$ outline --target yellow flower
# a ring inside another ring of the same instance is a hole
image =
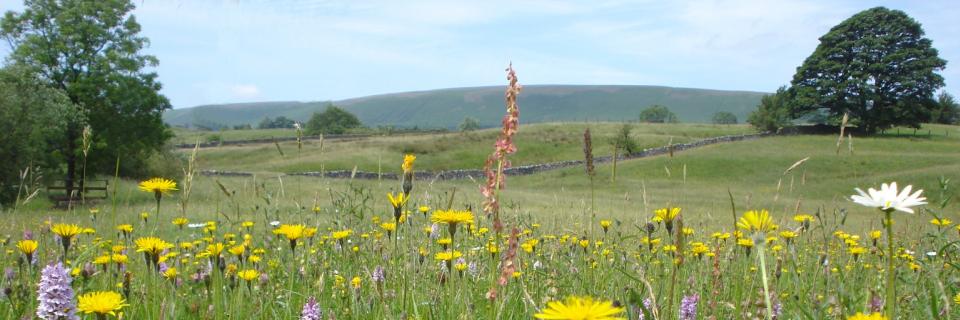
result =
[[[952,220],[945,218],[938,218],[940,219],[935,218],[935,219],[930,220],[930,223],[936,226],[940,227],[944,227],[948,226],[952,224]]]
[[[454,259],[459,258],[463,255],[460,251],[453,250],[455,251],[449,251],[439,252],[435,254],[435,258],[436,260],[445,261],[450,261]]]
[[[382,229],[388,232],[392,232],[396,230],[396,223],[384,223],[380,224],[380,226]]]
[[[601,220],[599,223],[602,229],[606,232],[612,224],[612,221],[610,220]]]
[[[860,247],[850,247],[848,250],[848,252],[852,255],[856,257],[867,252],[866,248]]]
[[[871,239],[876,240],[882,237],[882,231],[878,230],[872,230],[869,235]]]
[[[178,274],[178,270],[174,267],[168,267],[163,273],[162,275],[166,278],[168,279],[172,279],[176,278]]]
[[[617,320],[626,319],[618,316],[623,313],[625,309],[621,307],[615,307],[611,301],[595,300],[589,297],[582,297],[572,296],[563,301],[553,301],[548,303],[546,308],[540,313],[533,315],[537,319],[560,320]]]
[[[257,270],[253,269],[246,269],[248,270],[244,270],[237,272],[237,276],[241,279],[245,280],[246,281],[253,281],[259,278],[259,273]]]
[[[337,231],[332,233],[332,236],[334,240],[341,240],[350,236],[353,232],[351,229],[345,229],[347,230]]]
[[[404,173],[408,173],[412,171],[416,156],[412,154],[406,154],[403,161],[402,166],[401,166]]]
[[[252,221],[244,221],[243,223],[242,221],[241,227],[246,228],[252,228],[254,226],[254,222]]]
[[[243,245],[238,245],[240,246],[235,246],[229,249],[228,251],[232,254],[236,256],[240,256],[244,254],[246,249],[247,248]]]
[[[400,192],[395,195],[391,193],[387,193],[388,199],[390,203],[395,209],[400,208],[406,204],[406,203],[409,199],[404,193]]]
[[[225,247],[225,245],[221,243],[214,243],[216,244],[212,244],[208,245],[205,251],[209,256],[217,257],[221,254]]]
[[[774,222],[767,210],[758,211],[752,210],[745,213],[739,220],[737,224],[738,227],[747,231],[760,232],[767,232],[776,230],[777,226]]]
[[[874,313],[869,315],[865,315],[862,313],[858,312],[858,313],[854,315],[847,318],[847,320],[888,320],[888,318],[879,313]]]
[[[430,207],[428,206],[420,206],[417,210],[424,214],[430,211]]]
[[[352,278],[351,283],[352,287],[356,289],[359,289],[361,286],[361,278],[357,276],[356,276]]]
[[[746,248],[750,248],[754,246],[754,241],[750,238],[742,238],[737,240],[737,244]]]
[[[151,192],[157,194],[158,196],[168,194],[172,191],[178,190],[176,187],[176,183],[172,180],[161,178],[154,178],[144,181],[140,182],[139,187],[140,190],[146,192]]]
[[[128,224],[122,224],[117,226],[116,225],[116,230],[123,233],[127,234],[132,233],[134,229],[132,225]]]
[[[786,231],[782,231],[779,233],[780,237],[784,238],[785,239],[792,239],[796,237],[797,236],[796,232],[789,230],[784,230]]]
[[[78,234],[82,232],[83,228],[75,224],[55,224],[50,229],[53,233],[59,236],[64,239],[69,239]]]
[[[807,223],[812,222],[815,218],[814,216],[806,214],[799,214],[793,216],[793,220],[800,223]]]
[[[655,210],[655,217],[662,221],[667,223],[671,223],[681,212],[681,208],[675,207],[673,208],[663,208]]]
[[[80,295],[78,298],[78,302],[77,306],[78,310],[86,314],[95,313],[102,316],[107,314],[115,316],[117,311],[121,310],[124,306],[128,306],[122,296],[118,293],[111,291],[97,291]]]
[[[33,253],[37,250],[38,246],[38,242],[34,240],[21,240],[17,242],[16,247],[25,255],[32,258]]]
[[[712,238],[720,240],[725,240],[731,237],[731,235],[730,233],[726,233],[716,232],[711,235]]]
[[[114,263],[120,264],[124,264],[128,261],[128,257],[126,255],[122,254],[113,254],[110,256],[110,260]]]
[[[960,292],[958,292],[954,297],[954,299],[953,297],[955,303],[959,305],[960,305]]]
[[[437,244],[442,246],[446,246],[452,244],[452,238],[446,237],[448,238],[441,238],[437,240]]]
[[[296,225],[282,225],[273,232],[284,236],[291,241],[296,241],[304,236],[305,226],[301,224]]]
[[[180,227],[189,223],[189,220],[188,219],[183,217],[178,217],[180,218],[175,218],[172,222],[175,226]]]
[[[465,210],[435,210],[431,217],[431,221],[435,223],[439,223],[451,225],[455,225],[460,223],[471,224],[473,223],[474,216],[471,211]]]
[[[173,247],[173,245],[163,240],[156,237],[145,237],[143,238],[139,238],[135,240],[135,244],[137,247],[137,252],[143,252],[152,256],[158,256],[161,252],[165,250]]]
[[[103,265],[108,264],[112,262],[111,256],[109,255],[102,255],[104,256],[99,256],[94,259],[93,263],[97,265]]]

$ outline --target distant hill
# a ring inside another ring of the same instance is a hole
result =
[[[589,85],[530,85],[524,87],[519,102],[522,122],[529,123],[538,122],[600,120],[636,120],[641,110],[650,105],[657,104],[666,106],[676,114],[681,122],[708,122],[716,111],[731,111],[742,123],[766,93],[741,91],[731,91],[651,86]],[[357,115],[366,126],[392,125],[398,127],[455,128],[466,116],[478,119],[483,127],[499,126],[504,110],[503,96],[505,87],[500,86],[445,89],[377,95],[331,102]],[[164,120],[172,126],[219,125],[256,124],[265,117],[285,116],[292,119],[306,121],[314,111],[321,111],[329,102],[300,102],[288,101],[209,105],[170,110],[164,114]]]

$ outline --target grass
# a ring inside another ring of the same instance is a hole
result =
[[[392,169],[386,163],[395,157],[404,153],[413,153],[419,155],[418,166],[419,170],[434,171],[456,169],[474,169],[482,167],[498,131],[489,129],[475,132],[409,136],[379,137],[357,141],[325,141],[321,152],[321,142],[316,140],[305,141],[303,151],[299,155],[295,142],[279,143],[284,155],[277,152],[277,147],[273,143],[238,146],[227,146],[203,150],[199,160],[202,167],[223,170],[268,173],[282,173],[331,170],[351,170],[356,166],[358,170],[373,172]],[[555,161],[582,159],[582,135],[585,128],[590,126],[595,140],[595,153],[599,155],[612,155],[612,146],[609,142],[623,124],[617,123],[550,123],[523,126],[516,138],[517,144],[524,146],[524,152],[518,154],[511,160],[515,166]],[[681,143],[721,135],[752,133],[750,127],[739,125],[730,126],[697,124],[635,124],[632,136],[644,148],[664,146],[670,142]]]
[[[237,167],[244,161],[263,162],[256,178],[198,177],[186,212],[180,212],[177,193],[163,199],[160,215],[141,220],[140,212],[154,212],[153,195],[136,190],[136,182],[124,180],[117,185],[116,207],[101,202],[95,220],[86,207],[63,211],[49,210],[49,204],[40,199],[5,215],[8,222],[0,226],[6,256],[0,263],[15,273],[0,284],[13,293],[0,304],[0,317],[14,319],[35,312],[35,287],[42,265],[58,259],[62,250],[46,228],[46,221],[76,223],[97,230],[94,235],[80,235],[68,256],[72,267],[80,267],[118,244],[133,246],[132,239],[153,235],[174,243],[197,243],[193,249],[174,249],[180,254],[168,261],[181,272],[174,282],[150,270],[131,246],[125,268],[133,275],[130,286],[122,286],[123,276],[113,264],[87,277],[79,274],[72,287],[80,293],[96,290],[127,292],[126,319],[213,319],[240,317],[252,319],[293,319],[308,297],[316,297],[326,316],[332,313],[339,319],[465,319],[476,318],[529,319],[549,302],[571,295],[586,295],[627,305],[628,318],[637,319],[643,299],[652,298],[661,319],[676,319],[681,296],[700,295],[700,319],[762,318],[765,307],[756,249],[710,238],[713,232],[733,232],[729,189],[738,215],[749,209],[769,209],[782,230],[797,230],[801,235],[789,243],[781,237],[768,245],[765,257],[773,303],[782,309],[781,319],[840,319],[870,309],[871,299],[882,295],[885,239],[873,243],[867,232],[881,229],[879,213],[846,200],[855,187],[877,187],[882,182],[894,181],[923,188],[932,205],[917,214],[894,214],[897,243],[907,255],[897,259],[898,311],[909,318],[957,318],[959,308],[952,300],[959,287],[957,230],[930,225],[931,211],[954,221],[960,220],[956,200],[941,210],[934,203],[957,193],[953,188],[940,193],[939,177],[957,179],[960,168],[960,127],[931,126],[933,132],[949,131],[950,135],[854,137],[852,155],[845,145],[837,155],[835,136],[787,136],[709,146],[674,154],[619,162],[617,183],[609,183],[610,165],[597,166],[597,217],[614,221],[608,232],[587,228],[590,185],[581,168],[569,168],[529,176],[509,177],[501,199],[507,225],[520,227],[517,268],[493,305],[484,298],[497,271],[498,260],[484,249],[491,241],[507,252],[505,241],[461,226],[452,245],[473,268],[445,272],[433,255],[444,250],[423,232],[428,220],[415,210],[399,228],[400,239],[389,237],[380,224],[392,220],[392,209],[383,193],[399,191],[398,181],[358,181],[281,176],[282,162],[296,152],[287,144],[284,158],[274,148],[244,147],[200,150],[201,168],[212,168],[210,154],[234,155]],[[464,143],[454,134],[407,141],[386,137],[329,147],[319,159],[331,163],[366,157],[381,151],[384,170],[398,171],[404,146],[426,145],[418,156],[416,170],[440,168],[432,157],[475,168],[476,163],[446,155],[459,148],[489,150],[489,140]],[[517,162],[545,159],[574,160],[583,155],[578,146],[584,124],[523,126],[518,143]],[[453,208],[474,208],[477,228],[489,228],[491,222],[479,212],[478,182],[468,181],[416,181],[409,207],[445,208],[454,192]],[[678,142],[744,128],[644,126],[635,132],[644,144],[661,145],[670,135]],[[660,223],[651,234],[644,231],[655,208],[682,206],[682,226],[692,228],[691,235],[668,235]],[[200,256],[208,244],[240,245],[246,233],[251,238],[244,261],[223,251],[224,272],[214,267],[206,278],[198,273],[216,262]],[[287,239],[271,233],[270,221],[318,227],[317,235],[291,250]],[[37,266],[19,262],[22,255],[13,245],[28,229],[40,243]],[[169,221],[182,214],[194,222],[216,221],[216,231],[177,227]],[[265,281],[244,282],[229,272],[231,263],[239,270],[252,269],[269,276]],[[818,214],[816,222],[804,231],[791,218],[796,212]],[[595,138],[612,135],[615,125],[590,124]],[[136,227],[130,239],[120,236],[113,228],[124,222]],[[331,240],[332,231],[354,230],[348,241]],[[713,256],[695,256],[689,249],[702,242]],[[385,268],[385,283],[375,283],[371,276],[376,267]],[[849,250],[852,237],[867,252],[855,257]],[[807,156],[808,160],[785,175],[784,170]],[[608,151],[602,143],[594,143],[598,155]],[[642,240],[649,235],[660,243],[652,246]],[[240,221],[254,221],[252,229],[242,228]],[[671,253],[668,243],[679,245],[679,253]],[[352,287],[352,278],[360,278],[359,288]],[[546,149],[538,157],[524,154]]]
[[[200,140],[201,143],[212,141],[230,141],[243,140],[262,139],[283,138],[296,137],[296,131],[293,129],[285,129],[281,128],[273,129],[228,130],[216,131],[207,131],[195,130],[173,127],[174,138],[169,142],[172,144],[193,144]]]

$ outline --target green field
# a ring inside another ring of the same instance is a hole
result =
[[[340,319],[400,319],[404,312],[417,319],[529,318],[548,302],[572,294],[600,297],[632,305],[652,296],[663,319],[673,319],[681,297],[699,293],[701,314],[726,319],[762,314],[762,285],[755,256],[765,255],[771,287],[786,319],[838,319],[868,309],[868,301],[883,290],[883,248],[872,245],[866,231],[881,230],[879,211],[853,204],[848,198],[855,187],[868,188],[890,180],[924,189],[931,204],[914,215],[895,213],[897,243],[914,254],[898,259],[898,289],[911,295],[897,303],[900,311],[929,319],[951,304],[957,290],[956,229],[931,226],[932,212],[957,222],[960,218],[956,200],[941,210],[934,204],[956,193],[960,165],[960,126],[926,126],[932,135],[856,137],[837,152],[836,136],[782,136],[707,146],[668,155],[619,162],[616,182],[611,181],[611,164],[597,165],[593,185],[580,167],[509,178],[501,196],[504,223],[523,230],[517,260],[517,269],[493,306],[483,297],[498,273],[497,261],[483,249],[492,242],[507,251],[507,241],[461,227],[452,245],[475,270],[445,272],[434,255],[444,250],[421,231],[431,223],[415,211],[397,228],[402,237],[392,241],[380,224],[394,219],[385,193],[399,190],[399,181],[355,180],[284,176],[286,170],[310,169],[322,160],[329,169],[354,162],[366,170],[380,160],[384,171],[398,172],[403,152],[417,151],[416,171],[479,166],[474,158],[488,151],[494,132],[371,138],[359,141],[326,144],[323,154],[314,154],[312,141],[297,160],[295,145],[283,144],[284,157],[272,145],[199,149],[199,169],[256,170],[256,177],[195,177],[188,200],[180,191],[163,198],[158,216],[153,194],[137,190],[135,181],[121,180],[113,199],[95,204],[100,212],[94,216],[84,207],[53,211],[42,197],[7,213],[8,220],[0,229],[7,257],[0,265],[16,270],[14,279],[3,283],[24,298],[0,306],[0,317],[16,318],[37,308],[32,293],[40,267],[23,265],[13,244],[29,229],[40,240],[40,264],[60,258],[62,250],[45,223],[74,223],[95,229],[95,235],[79,235],[67,258],[78,268],[118,244],[129,246],[127,266],[134,279],[127,288],[113,264],[76,283],[78,292],[104,288],[129,291],[126,318],[155,319],[162,313],[173,319],[225,319],[229,313],[252,319],[295,319],[307,297],[316,297],[324,312]],[[791,244],[779,238],[766,247],[766,253],[711,239],[712,232],[732,232],[731,194],[737,217],[752,209],[768,209],[782,230],[802,230],[790,217],[804,212],[818,216],[814,225]],[[589,124],[546,124],[523,126],[514,158],[518,163],[579,159],[581,132]],[[481,213],[477,180],[415,181],[409,207],[474,209],[477,227],[489,228],[492,221]],[[634,132],[643,146],[656,146],[716,135],[747,132],[749,128],[688,125],[643,126]],[[174,243],[195,243],[192,249],[172,249],[180,255],[168,261],[180,274],[166,280],[143,262],[131,239],[153,235]],[[691,228],[679,250],[685,259],[674,269],[668,243],[674,242],[661,223],[651,235],[663,242],[652,247],[641,240],[656,208],[681,206],[683,227]],[[227,249],[240,244],[242,234],[252,238],[243,259],[222,251],[226,271],[213,270],[207,281],[191,281],[211,261],[204,257],[208,244],[224,243]],[[267,224],[272,221],[318,227],[318,236],[297,243],[295,251]],[[194,222],[215,221],[216,231],[176,227],[169,222],[180,215]],[[596,140],[613,133],[617,124],[590,124]],[[241,280],[232,268],[268,274],[268,280]],[[859,258],[847,253],[850,234],[859,237],[855,242],[869,251]],[[695,243],[706,243],[717,260],[690,253]],[[121,237],[113,226],[128,222],[136,229],[130,238]],[[332,232],[347,229],[354,231],[348,242],[332,241]],[[371,276],[377,266],[385,268],[385,282],[377,283]],[[951,188],[941,192],[939,178],[952,178]],[[610,232],[602,232],[597,221],[611,219]],[[610,153],[605,143],[595,143],[598,154]],[[819,258],[827,255],[833,269],[825,270]],[[931,250],[946,258],[923,258]],[[807,161],[784,174],[795,162],[810,157]],[[251,228],[240,227],[241,220],[255,223]],[[640,309],[631,309],[629,318],[636,318]],[[945,314],[958,316],[956,306]]]
[[[406,152],[418,155],[418,169],[426,171],[481,168],[499,131],[488,129],[474,132],[427,135],[403,135],[365,139],[357,141],[324,141],[314,140],[305,141],[302,150],[298,150],[295,141],[280,143],[281,153],[273,143],[253,144],[238,146],[227,146],[203,149],[198,158],[202,167],[221,170],[269,173],[285,173],[330,170],[352,170],[355,165],[358,170],[372,172],[394,170],[392,162]],[[584,130],[590,126],[594,142],[594,152],[599,156],[612,154],[613,150],[610,141],[623,124],[617,123],[549,123],[524,126],[517,135],[516,143],[524,148],[524,152],[518,152],[511,162],[516,166],[548,162],[581,159],[583,155],[582,147]],[[660,147],[671,143],[683,143],[714,136],[753,133],[752,128],[742,125],[666,124],[632,124],[632,137],[643,148]]]

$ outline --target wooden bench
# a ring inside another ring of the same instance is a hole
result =
[[[67,189],[64,182],[60,181],[52,185],[47,185],[47,191],[49,199],[54,202],[56,208],[66,208],[76,203],[83,202],[96,202],[108,198],[108,192],[109,180],[87,180],[81,190],[80,184],[74,185],[73,190],[68,194]]]

